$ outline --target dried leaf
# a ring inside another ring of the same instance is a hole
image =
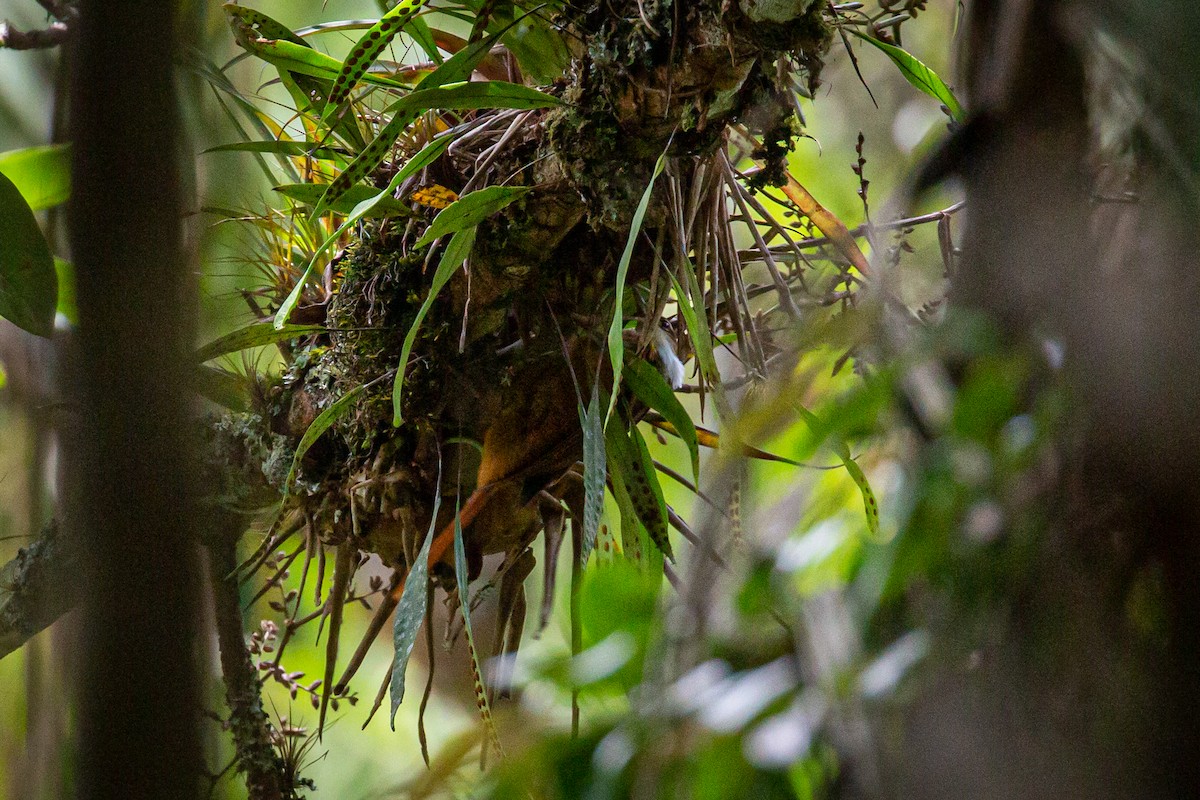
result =
[[[788,199],[811,221],[858,270],[863,276],[869,276],[871,272],[869,262],[844,224],[834,215],[823,207],[790,173],[783,190]]]

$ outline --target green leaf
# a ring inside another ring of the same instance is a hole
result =
[[[309,142],[271,140],[269,141],[245,141],[220,145],[206,149],[202,153],[229,152],[253,152],[295,157],[309,157],[319,160],[334,160],[347,158],[349,154],[344,150],[339,148],[321,147]]]
[[[583,518],[584,526],[580,562],[585,565],[596,542],[604,503],[605,477],[607,473],[607,465],[603,419],[603,410],[599,396],[599,385],[597,381],[593,384],[592,393],[587,409],[579,408],[583,440],[584,484],[585,493]]]
[[[644,525],[651,539],[665,555],[673,560],[670,543],[667,534],[667,523],[665,501],[654,469],[644,442],[635,427],[630,433],[626,433],[621,414],[611,416],[605,428],[605,441],[608,466],[614,477],[614,483],[619,479],[627,492],[638,520]]]
[[[30,207],[15,184],[4,175],[0,173],[0,315],[25,330],[40,336],[49,337],[53,331],[57,294],[57,279],[53,256]]]
[[[612,393],[606,418],[610,418],[618,396],[624,359],[623,329],[624,325],[623,310],[624,293],[627,274],[633,251],[646,214],[656,180],[665,167],[667,151],[665,149],[655,163],[650,180],[635,210],[624,250],[619,260],[614,295],[614,311],[607,338],[609,354],[613,372]]]
[[[287,325],[282,328],[275,328],[271,322],[253,323],[223,336],[198,349],[193,356],[197,362],[204,362],[220,356],[259,346],[271,344],[310,334],[323,332],[327,328],[319,325]]]
[[[499,31],[476,42],[469,44],[450,57],[434,71],[421,80],[414,89],[424,90],[462,81],[468,81],[479,63],[488,55],[504,33],[519,20],[515,20]]]
[[[248,48],[254,55],[281,70],[321,79],[334,80],[341,72],[343,65],[339,60],[312,48],[305,44],[298,44],[285,40],[253,40]],[[406,89],[411,87],[399,81],[368,73],[361,79],[372,84],[389,88]]]
[[[880,527],[879,511],[876,497],[860,466],[854,461],[848,446],[842,438],[830,432],[829,427],[821,422],[811,411],[800,406],[795,406],[814,436],[819,440],[830,439],[830,444],[859,490],[863,498],[865,515],[868,529],[872,535],[877,535]]]
[[[884,42],[851,29],[849,32],[880,49],[893,61],[910,84],[945,105],[954,120],[961,122],[964,117],[964,110],[950,89],[938,75],[919,60],[902,48]]]
[[[529,192],[529,187],[489,186],[463,196],[440,211],[430,226],[414,245],[417,249],[426,246],[442,236],[454,233],[476,225]]]
[[[416,16],[409,21],[407,33],[423,50],[431,62],[438,65],[444,64],[444,59],[436,43],[432,30],[422,17]]]
[[[76,302],[75,279],[73,265],[68,261],[55,257],[54,262],[57,280],[57,295],[56,312],[62,314],[71,324],[78,325],[78,311]]]
[[[472,82],[442,85],[440,73],[451,68],[454,60],[449,60],[420,84],[417,89],[388,108],[392,118],[384,128],[330,185],[322,202],[312,212],[317,217],[335,200],[352,186],[367,178],[390,152],[398,137],[422,112],[433,109],[447,109],[468,110],[482,108],[503,108],[526,109],[549,107],[561,103],[558,99],[534,89],[511,83],[494,81]]]
[[[391,709],[390,722],[393,732],[395,729],[395,716],[405,694],[405,672],[419,631],[427,612],[428,561],[431,544],[437,533],[436,522],[441,500],[440,485],[435,495],[429,529],[420,550],[405,579],[405,583],[394,619],[393,639],[394,643],[394,657],[389,688]]]
[[[714,354],[711,335],[706,321],[701,323],[700,316],[687,292],[681,287],[673,274],[671,277],[677,302],[687,325],[701,373],[707,381],[715,385],[720,385],[720,378]],[[694,275],[690,270],[690,263],[688,275],[694,279]]]
[[[14,183],[29,206],[34,211],[41,210],[61,204],[68,199],[70,192],[70,145],[59,144],[25,148],[0,153],[0,171]]]
[[[285,483],[286,488],[291,486],[304,456],[314,443],[342,416],[349,411],[358,395],[364,391],[369,384],[360,384],[347,392],[341,397],[318,415],[308,427],[297,446],[293,461]]]
[[[613,496],[618,508],[622,542],[622,549],[626,558],[643,567],[646,562],[646,553],[649,549],[648,538],[644,527],[638,518],[633,501],[620,468],[614,468],[610,462],[609,469],[611,473]]]
[[[432,284],[404,340],[393,387],[393,425],[398,428],[403,422],[403,385],[406,368],[411,351],[421,324],[440,291],[468,257],[474,245],[477,229],[473,227],[455,233],[446,247],[434,276]]]
[[[361,203],[371,202],[370,207],[356,217],[355,221],[367,217],[398,216],[412,216],[414,212],[408,205],[396,200],[388,194],[383,194],[373,186],[365,185],[358,185],[352,187],[334,202],[331,208],[337,214],[352,215],[355,208]],[[296,184],[284,184],[274,187],[274,191],[306,205],[317,205],[328,188],[328,183],[298,183]]]
[[[637,398],[647,406],[659,412],[674,428],[676,433],[684,442],[688,448],[691,460],[694,480],[699,481],[699,446],[695,427],[688,413],[658,370],[641,358],[629,358],[625,366],[625,379]]]
[[[527,22],[523,16],[514,30],[504,36],[504,44],[516,58],[524,74],[530,77],[533,82],[545,85],[551,83],[558,77],[564,74],[570,62],[570,57],[562,33],[536,19]]]
[[[276,314],[274,324],[277,329],[285,325],[301,294],[322,254],[356,223],[367,214],[372,212],[378,204],[385,203],[390,200],[395,190],[402,182],[440,157],[452,141],[450,137],[439,137],[429,142],[401,168],[382,191],[354,206],[346,220],[314,253],[300,278]]]
[[[354,87],[364,76],[371,65],[392,40],[426,2],[426,0],[401,0],[366,31],[351,50],[335,79],[322,116],[325,121],[331,118],[338,108],[349,96]]]
[[[227,15],[236,39],[243,47],[250,49],[251,45],[246,42],[256,39],[283,40],[307,47],[309,46],[303,39],[286,26],[262,12],[231,2],[223,4],[223,9]]]
[[[667,508],[663,491],[651,456],[645,441],[638,428],[635,426],[630,429],[630,439],[634,444],[639,462],[639,470],[631,487],[634,498],[645,491],[645,485],[648,485],[654,502],[652,518],[643,521],[652,540],[660,552],[674,561],[668,534],[667,517]]]

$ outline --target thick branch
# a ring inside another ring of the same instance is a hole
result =
[[[28,547],[20,550],[16,557],[0,570],[0,659],[14,651],[73,607],[79,600],[77,574],[78,560],[74,549],[69,547],[55,522],[51,521],[44,529],[40,538]]]
[[[69,26],[65,22],[57,21],[46,28],[39,30],[23,31],[5,21],[0,23],[0,47],[15,50],[48,49],[61,45],[69,38],[71,32]]]
[[[221,663],[230,715],[229,726],[233,736],[239,770],[244,772],[250,800],[278,800],[283,797],[283,762],[273,746],[268,719],[261,702],[261,681],[246,647],[237,581],[232,576],[237,566],[234,537],[223,537],[211,545],[209,556],[209,577],[213,596]]]

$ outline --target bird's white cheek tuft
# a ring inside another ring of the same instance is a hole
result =
[[[678,390],[683,386],[685,373],[684,365],[676,353],[672,339],[665,330],[657,328],[654,335],[654,345],[662,366],[662,372],[673,390]]]

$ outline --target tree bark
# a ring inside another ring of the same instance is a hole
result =
[[[65,524],[81,547],[84,639],[76,697],[76,795],[81,798],[185,798],[199,795],[203,765],[199,732],[201,673],[197,659],[198,557],[194,535],[192,446],[188,435],[187,348],[191,341],[190,305],[186,303],[177,153],[181,133],[174,82],[175,3],[81,1],[70,93],[73,149],[73,194],[69,210],[69,240],[77,277],[79,363],[74,377],[79,416],[69,424],[66,445],[69,473]]]

